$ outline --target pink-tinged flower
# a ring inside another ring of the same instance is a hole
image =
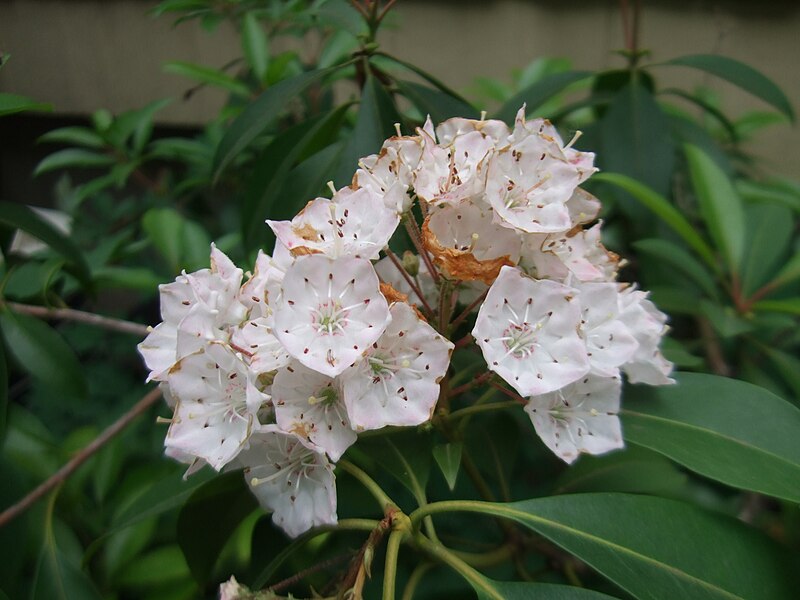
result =
[[[531,279],[515,268],[503,267],[479,311],[472,334],[482,351],[488,366],[524,396],[538,395],[558,389],[580,378],[590,370],[585,343],[577,332],[581,318],[580,304],[576,297],[578,290],[552,281]]]
[[[364,351],[380,337],[391,319],[387,301],[380,292],[378,277],[369,261],[356,258],[331,259],[320,255],[313,255],[298,258],[292,267],[287,271],[283,281],[283,293],[275,308],[275,335],[292,356],[308,367],[332,377],[339,374],[359,359]]]
[[[272,521],[291,537],[295,537],[316,526],[337,524],[335,479],[333,468],[323,451],[296,435],[282,431],[272,424],[258,428],[251,437],[248,448],[239,455],[237,462],[244,466],[244,477],[262,507],[273,512]]]
[[[337,461],[349,446],[355,442],[357,437],[350,424],[340,386],[337,380],[305,367],[301,363],[294,362],[277,372],[272,385],[272,394],[277,425],[284,431],[291,432],[305,438],[326,452],[333,461]]]
[[[547,447],[567,463],[572,463],[580,453],[601,454],[624,446],[618,414],[620,405],[621,385],[619,377],[601,377],[589,375],[576,382],[552,392],[530,398],[525,410],[529,415],[537,433]]]
[[[414,190],[418,197],[429,203],[457,202],[482,194],[485,181],[485,164],[494,151],[494,141],[487,135],[479,131],[472,131],[456,137],[447,145],[436,144],[435,139],[422,131],[423,151],[415,176]]]
[[[346,187],[337,191],[332,199],[318,198],[310,202],[290,221],[267,221],[277,237],[295,256],[310,254],[323,254],[331,258],[350,257],[377,259],[396,229],[400,218],[396,211],[386,207],[381,198],[376,197],[369,188],[352,189]]]
[[[497,120],[478,120],[457,117],[446,120],[436,127],[436,135],[441,145],[446,147],[452,145],[456,138],[474,132],[478,132],[488,137],[496,147],[502,147],[508,144],[508,139],[511,133],[508,127],[503,121]]]
[[[165,442],[166,447],[179,452],[201,458],[218,471],[234,458],[246,443],[252,429],[258,422],[256,416],[261,407],[269,401],[269,396],[259,391],[247,366],[227,345],[213,341],[199,351],[183,358],[171,369],[168,378],[170,393],[177,401],[173,418]]]
[[[631,360],[640,345],[621,318],[622,307],[620,295],[620,283],[583,283],[574,285],[580,292],[578,297],[582,313],[580,333],[585,340],[592,374],[604,377],[614,377],[619,375],[619,367]]]
[[[665,359],[659,348],[662,337],[668,332],[667,318],[647,297],[648,293],[628,287],[621,295],[622,312],[621,317],[639,344],[637,350],[628,362],[622,368],[631,383],[645,383],[651,385],[663,385],[676,383],[669,376],[675,366]]]
[[[230,260],[212,244],[211,249],[211,268],[192,273],[179,275],[173,283],[159,285],[162,321],[137,347],[150,371],[148,380],[165,381],[170,368],[181,358],[196,351],[209,341],[227,339],[227,328],[244,320],[248,310],[237,298],[241,283],[242,271],[234,266]]]
[[[370,189],[374,196],[382,198],[385,206],[399,214],[407,212],[413,202],[408,191],[414,180],[414,171],[418,166],[422,150],[422,139],[418,136],[392,137],[384,143],[380,153],[362,158],[359,162],[360,167],[356,172],[353,179],[354,187]]]
[[[410,306],[402,302],[395,302],[390,308],[392,320],[381,338],[371,346],[361,361],[343,373],[341,377],[344,400],[352,427],[358,431],[376,429],[389,425],[406,426],[418,425],[430,419],[439,395],[439,382],[448,368],[450,356],[454,346],[440,335],[429,325],[421,320]]]

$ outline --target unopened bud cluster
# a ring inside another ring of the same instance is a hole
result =
[[[167,454],[190,465],[189,472],[201,466],[243,468],[247,482],[277,524],[293,537],[314,526],[337,522],[333,466],[363,430],[424,424],[432,417],[455,345],[445,337],[458,330],[453,307],[476,307],[472,335],[488,366],[524,399],[535,430],[552,451],[569,463],[581,453],[601,453],[623,445],[618,416],[622,372],[633,382],[668,384],[671,367],[658,350],[666,319],[640,290],[615,281],[620,260],[600,244],[599,201],[578,186],[594,172],[593,155],[565,146],[555,129],[545,120],[526,121],[521,109],[512,130],[500,121],[451,119],[434,128],[429,121],[413,135],[388,139],[379,154],[363,158],[350,186],[312,201],[290,221],[268,221],[278,240],[271,256],[260,252],[250,277],[212,246],[210,269],[184,274],[160,288],[162,321],[139,346],[153,380],[160,382],[174,412],[165,441]],[[396,256],[388,246],[401,221],[418,252]],[[473,344],[458,344],[466,351],[478,351]]]

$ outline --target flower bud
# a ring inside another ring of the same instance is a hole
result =
[[[419,256],[407,250],[404,253],[402,257],[402,263],[403,267],[412,277],[416,277],[418,275],[420,262]]]

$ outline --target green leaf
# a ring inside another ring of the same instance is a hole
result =
[[[0,116],[26,111],[52,111],[53,105],[46,103],[39,103],[26,97],[18,95],[5,93],[0,93]]]
[[[49,155],[38,164],[34,171],[33,175],[37,176],[43,173],[55,170],[70,168],[98,168],[110,166],[116,163],[116,159],[108,154],[102,154],[80,149],[65,149]]]
[[[684,66],[701,70],[721,78],[765,101],[780,111],[790,119],[794,121],[794,112],[788,99],[781,89],[773,82],[759,71],[737,60],[724,56],[705,54],[699,54],[675,58],[663,64],[667,65]]]
[[[21,368],[32,377],[40,381],[54,391],[74,398],[83,399],[87,396],[88,388],[83,369],[72,350],[63,339],[48,325],[37,319],[26,315],[3,311],[0,315],[0,325],[7,349]]]
[[[384,57],[397,64],[413,72],[432,85],[449,96],[460,101],[466,105],[471,105],[466,99],[440,80],[412,63],[400,59],[394,56],[379,51],[374,54]]]
[[[189,220],[172,208],[155,208],[149,210],[142,218],[142,227],[150,240],[167,261],[173,273],[177,273],[182,269],[193,270],[207,266],[211,240],[203,228],[198,224]]]
[[[132,125],[133,135],[131,147],[134,155],[138,156],[142,151],[152,135],[154,114],[171,103],[172,99],[163,99],[152,102],[141,109],[132,112]]]
[[[620,187],[629,193],[657,216],[672,229],[711,267],[716,270],[716,260],[712,250],[694,228],[674,206],[665,198],[647,186],[625,175],[617,173],[597,173],[592,177],[592,181],[606,182]]]
[[[87,574],[69,560],[55,544],[53,540],[45,542],[38,561],[32,587],[31,600],[85,600],[101,598]]]
[[[171,61],[164,64],[164,71],[182,76],[193,80],[203,84],[223,89],[234,95],[246,98],[250,96],[250,89],[245,83],[217,69],[194,64],[183,61]]]
[[[119,575],[117,581],[119,585],[140,590],[144,588],[161,588],[165,583],[183,580],[189,576],[187,565],[179,547],[175,545],[163,546],[135,559],[124,568]]]
[[[676,374],[677,385],[657,387],[639,386],[629,387],[622,413],[624,437],[628,442],[652,449],[703,475],[731,486],[758,492],[796,502],[800,501],[800,427],[800,410],[765,389],[741,381],[705,374]]]
[[[650,92],[640,83],[633,82],[620,89],[599,124],[602,138],[602,152],[598,156],[601,168],[627,175],[646,185],[662,195],[669,195],[675,160],[675,146],[669,130],[669,121]],[[636,206],[629,203],[621,207]]]
[[[233,121],[221,140],[214,158],[214,177],[217,178],[233,159],[281,115],[289,100],[299,95],[309,86],[323,77],[340,69],[343,65],[306,72],[294,77],[282,81],[270,87],[246,107],[244,111]]]
[[[86,127],[73,126],[60,128],[50,131],[39,137],[38,143],[54,143],[81,146],[89,148],[100,149],[104,147],[105,143],[101,136],[92,130]]]
[[[474,119],[478,118],[478,111],[472,106],[437,89],[411,82],[400,80],[395,80],[402,94],[412,102],[423,115],[429,115],[434,123],[440,123],[452,117],[462,117]]]
[[[212,580],[214,567],[223,547],[239,524],[259,506],[255,498],[248,488],[240,471],[234,471],[216,477],[196,490],[183,506],[178,517],[177,530],[177,539],[193,577],[203,587]],[[214,527],[208,526],[209,515],[214,515]]]
[[[439,512],[463,510],[513,520],[537,532],[576,556],[635,597],[642,599],[727,599],[738,598],[760,600],[792,598],[798,579],[787,555],[770,538],[734,519],[679,502],[655,497],[609,493],[605,494],[579,494],[542,498],[506,504],[467,501],[439,502]]]
[[[522,90],[506,101],[496,114],[495,118],[511,124],[522,105],[526,103],[526,114],[533,114],[538,107],[570,85],[593,76],[593,73],[586,71],[569,71],[552,74],[539,80]]]
[[[753,309],[773,312],[779,312],[791,314],[800,315],[800,298],[789,298],[791,299],[769,300],[765,300],[757,302],[753,305]]]
[[[299,202],[289,202],[283,193],[292,167],[306,154],[315,153],[320,146],[324,147],[335,141],[349,105],[345,104],[325,115],[300,123],[279,134],[265,147],[256,161],[253,170],[254,174],[248,185],[248,191],[242,206],[242,219],[244,226],[244,238],[249,248],[257,246],[267,232],[264,220],[268,218],[275,220],[291,218],[312,196],[304,197]]]
[[[470,579],[470,583],[477,594],[479,600],[528,600],[535,598],[550,600],[607,600],[614,598],[602,593],[582,588],[562,585],[543,583],[509,582],[494,581],[484,577],[476,577],[474,581]]]
[[[796,212],[800,212],[800,196],[797,192],[778,183],[769,182],[767,183],[741,179],[736,182],[736,187],[740,194],[745,200],[755,202],[777,203],[785,205]]]
[[[255,76],[259,81],[263,81],[266,75],[269,61],[269,54],[268,39],[257,18],[253,12],[245,12],[242,23],[242,46],[244,55]]]
[[[363,450],[370,458],[375,460],[390,474],[408,489],[419,500],[424,500],[426,488],[430,473],[431,459],[431,443],[430,436],[415,431],[411,431],[378,438],[366,438],[359,441],[359,450]]]
[[[794,395],[795,399],[800,399],[800,359],[793,355],[765,345],[759,345],[760,348],[769,358],[790,388]]]
[[[458,442],[435,445],[432,450],[433,456],[443,475],[447,483],[450,490],[454,490],[460,468],[462,449],[462,444]]]
[[[634,242],[633,245],[636,250],[654,257],[678,271],[682,272],[711,298],[718,298],[718,292],[714,282],[714,276],[700,263],[694,257],[679,246],[663,239],[647,239]]]
[[[708,320],[716,332],[723,338],[732,338],[754,330],[755,326],[752,321],[744,318],[732,307],[704,299],[701,299],[699,305],[700,311]]]
[[[748,250],[745,254],[741,270],[742,287],[744,294],[749,295],[767,281],[786,254],[791,242],[793,230],[793,222],[791,210],[785,206],[765,203],[747,206],[745,210],[747,240],[745,246]]]
[[[738,273],[744,252],[746,237],[744,212],[741,201],[731,181],[710,157],[697,147],[689,144],[684,146],[691,178],[704,220],[715,243],[722,253],[733,273]]]
[[[692,103],[701,108],[715,118],[725,130],[733,142],[738,141],[738,135],[736,127],[721,110],[709,102],[701,96],[696,94],[691,94],[678,88],[671,88],[662,91],[659,93],[674,95],[684,99]]]
[[[342,154],[335,173],[334,180],[336,187],[349,184],[361,158],[379,151],[384,140],[395,134],[394,129],[394,123],[400,122],[401,118],[396,108],[392,98],[377,79],[370,75],[365,82],[359,107],[359,111],[353,131]]]
[[[565,470],[557,480],[553,494],[560,494],[580,492],[621,492],[640,493],[657,495],[674,494],[683,488],[687,480],[686,475],[679,471],[674,464],[659,454],[643,448],[634,446],[603,456],[583,456],[576,464]]]
[[[4,345],[2,338],[2,331],[0,327],[0,445],[4,441],[8,419],[8,372],[5,354]]]

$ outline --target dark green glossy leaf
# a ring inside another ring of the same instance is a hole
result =
[[[794,121],[794,112],[788,99],[781,89],[773,82],[759,71],[735,59],[723,56],[706,54],[698,54],[681,57],[668,61],[665,65],[685,66],[701,70],[721,78],[758,97],[779,110],[790,119]]]
[[[262,82],[267,72],[269,60],[269,50],[267,37],[258,20],[253,12],[245,12],[242,22],[242,46],[244,55],[257,80]]]
[[[783,378],[791,391],[794,395],[795,400],[800,400],[800,359],[796,356],[768,346],[764,346],[760,348],[769,358]],[[800,309],[797,313],[800,314]]]
[[[345,147],[335,173],[334,182],[337,187],[349,184],[358,166],[358,161],[362,158],[379,151],[384,140],[395,134],[394,123],[400,122],[401,118],[392,98],[377,78],[368,76],[363,89],[357,119],[352,133]]]
[[[223,89],[237,96],[247,97],[251,94],[249,87],[241,81],[228,75],[222,71],[212,68],[181,61],[171,61],[164,64],[164,71],[182,76],[193,80],[203,84]]]
[[[535,598],[551,600],[608,600],[612,597],[602,593],[582,588],[569,586],[543,583],[511,582],[494,581],[484,577],[470,582],[477,595],[479,600],[529,600]]]
[[[464,501],[448,502],[452,510],[470,511],[513,520],[537,532],[576,556],[635,597],[644,600],[672,600],[677,598],[779,600],[791,597],[798,584],[796,573],[787,554],[766,536],[734,519],[673,500],[637,495],[608,493],[564,495],[504,504]]]
[[[706,299],[701,299],[699,305],[700,311],[708,320],[716,332],[723,338],[732,338],[754,330],[755,326],[753,322],[740,315],[733,307],[710,301]]]
[[[745,245],[746,249],[741,269],[742,291],[748,296],[768,280],[787,253],[790,245],[794,227],[791,210],[785,206],[773,204],[757,204],[745,207],[746,232],[747,240]]]
[[[440,123],[452,117],[478,118],[478,111],[472,106],[437,89],[407,81],[395,80],[401,93],[413,103],[423,116],[429,115],[434,123]]]
[[[553,74],[543,78],[522,90],[507,101],[496,113],[496,118],[508,123],[512,122],[522,105],[526,103],[526,113],[531,114],[535,112],[538,107],[570,85],[593,76],[592,72],[584,71],[570,71]]]
[[[559,494],[581,492],[624,492],[660,495],[674,495],[682,489],[687,479],[685,474],[678,470],[674,464],[659,454],[643,448],[633,446],[604,456],[584,456],[574,465],[564,471],[557,481],[554,493]]]
[[[684,99],[696,105],[714,117],[726,131],[732,141],[736,141],[738,138],[737,130],[735,126],[721,110],[699,95],[689,93],[678,88],[672,88],[660,91],[660,93],[674,95]]]
[[[41,143],[54,143],[79,146],[90,148],[99,149],[104,147],[105,143],[101,136],[87,127],[72,126],[57,129],[50,131],[39,137],[38,141]]]
[[[194,270],[208,265],[209,259],[210,238],[200,225],[186,218],[174,209],[168,208],[155,208],[149,210],[142,218],[142,227],[150,240],[167,261],[173,274],[183,269]]]
[[[306,155],[312,154],[334,142],[337,136],[349,104],[345,104],[325,115],[296,125],[279,135],[265,147],[255,163],[254,174],[248,185],[248,191],[242,207],[242,221],[244,225],[244,238],[249,248],[259,246],[265,239],[268,229],[264,222],[267,218],[275,220],[289,219],[301,209],[304,203],[311,200],[313,196],[304,197],[298,202],[288,202],[284,192],[291,169]]]
[[[153,130],[155,113],[171,103],[172,99],[164,99],[155,101],[140,109],[135,111],[131,111],[132,117],[132,132],[131,149],[135,157],[138,156],[149,141]],[[131,171],[136,168],[133,163],[130,167]],[[123,180],[127,179],[127,175]]]
[[[122,586],[139,590],[150,588],[162,588],[167,583],[185,580],[189,576],[188,567],[179,547],[175,544],[162,546],[142,556],[138,557],[126,566],[118,576],[118,583]],[[142,597],[141,591],[137,596]]]
[[[39,103],[26,97],[18,95],[5,93],[0,93],[0,116],[27,111],[51,111],[53,107],[51,104],[43,103]]]
[[[424,498],[425,491],[430,474],[431,460],[431,441],[429,435],[413,431],[377,438],[365,438],[359,441],[358,449],[366,453],[370,459],[375,460],[384,469],[414,494],[415,498]]]
[[[656,102],[652,94],[640,83],[633,82],[620,90],[603,117],[600,126],[602,146],[598,159],[602,168],[627,175],[644,184],[665,197],[669,194],[675,159],[675,146],[670,134],[668,119]],[[642,212],[629,201],[621,206],[628,209],[634,217]]]
[[[451,491],[455,488],[456,483],[461,464],[462,444],[456,442],[434,446],[432,451],[433,456]]]
[[[744,212],[741,201],[731,181],[710,157],[697,147],[686,144],[685,150],[692,182],[704,220],[716,245],[720,250],[732,272],[738,272],[744,252],[746,237]]]
[[[677,385],[657,387],[635,386],[627,389],[622,415],[624,437],[628,442],[652,449],[701,474],[729,485],[766,494],[796,502],[800,501],[800,422],[800,410],[770,392],[748,383],[712,375],[682,373],[676,375]]]
[[[680,212],[664,197],[645,185],[625,175],[617,173],[598,173],[591,178],[595,181],[603,181],[621,187],[655,214],[667,225],[686,241],[689,246],[713,269],[716,265],[716,261],[713,251]]]
[[[306,72],[294,77],[282,81],[270,87],[251,103],[245,109],[232,123],[221,140],[214,158],[214,178],[218,177],[234,158],[280,116],[290,100],[300,94],[313,83],[341,68],[342,64],[328,69],[324,69]]]
[[[413,72],[432,85],[449,96],[467,105],[471,104],[466,99],[440,80],[412,63],[400,59],[396,57],[379,51],[375,55],[382,56],[399,65]]]
[[[36,176],[49,171],[70,168],[98,168],[110,166],[116,163],[116,159],[112,155],[98,153],[80,149],[65,149],[49,155],[39,163],[34,171],[33,175]]]
[[[665,239],[653,239],[636,241],[633,245],[636,250],[655,257],[664,263],[684,274],[711,298],[717,298],[718,292],[714,282],[714,276],[690,254],[680,247]]]
[[[49,540],[42,548],[32,586],[31,600],[88,600],[101,598],[87,574],[69,560],[55,545],[55,541]]]
[[[86,397],[88,388],[83,369],[71,349],[59,334],[42,321],[26,315],[3,311],[0,315],[0,324],[7,349],[18,365],[32,377],[42,382],[54,391],[74,398],[81,399]]]
[[[241,521],[256,509],[258,505],[255,498],[246,485],[241,472],[235,471],[218,476],[200,487],[194,492],[181,509],[177,525],[177,539],[193,577],[202,586],[210,582],[213,575],[213,570],[222,549]],[[208,527],[209,515],[214,515],[214,527]]]

